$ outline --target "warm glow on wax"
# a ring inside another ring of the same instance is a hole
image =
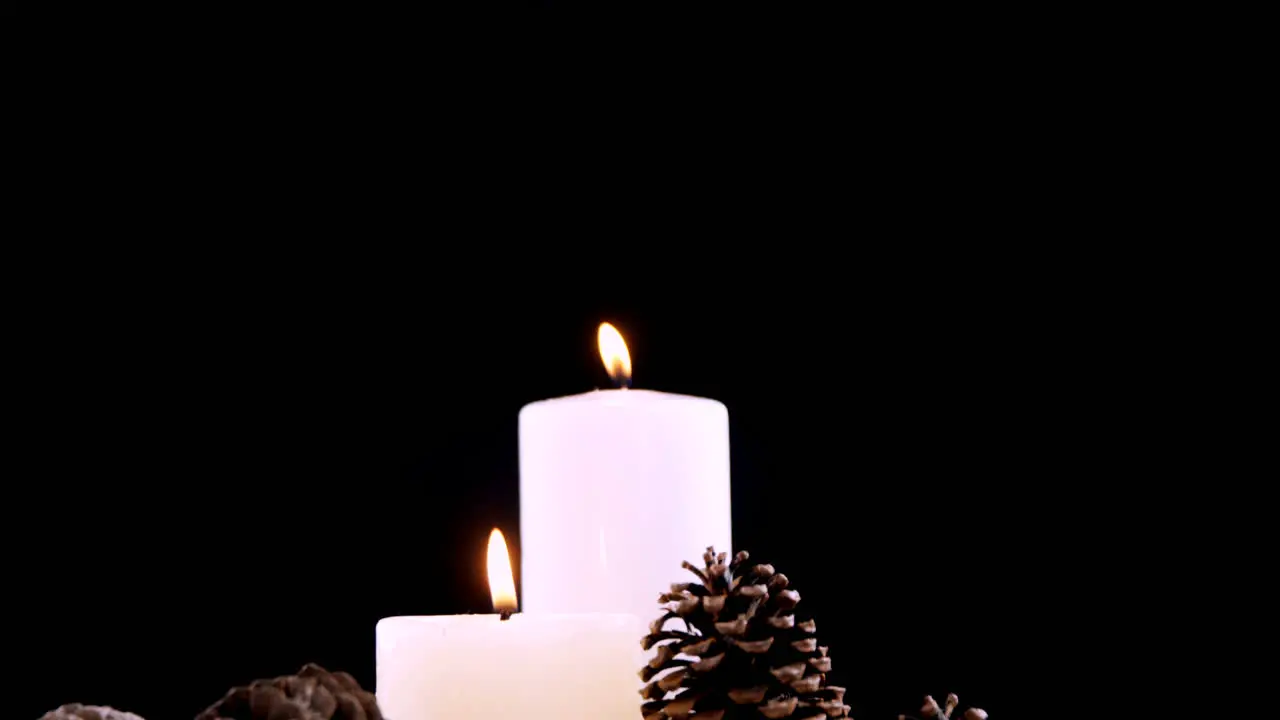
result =
[[[496,528],[491,532],[487,553],[487,570],[492,600],[495,612],[506,613],[513,613],[518,606],[511,564],[505,539],[501,531]]]
[[[623,338],[618,330],[608,323],[601,323],[598,332],[598,344],[602,360],[612,380],[621,385],[626,386],[630,384],[631,374],[631,361],[628,349]]]

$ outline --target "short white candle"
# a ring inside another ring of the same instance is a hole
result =
[[[647,661],[639,643],[648,624],[639,617],[619,614],[533,615],[517,613],[504,620],[500,614],[439,617],[390,617],[377,623],[377,699],[384,716],[392,720],[466,720],[506,716],[532,720],[561,720],[569,716],[604,720],[638,717],[640,705],[638,669]],[[489,572],[495,610],[515,610],[514,588],[504,539],[496,529],[490,541]]]
[[[651,618],[657,614],[657,595],[681,579],[681,561],[699,556],[710,544],[723,551],[731,550],[728,414],[724,404],[710,399],[645,390],[623,389],[594,392],[531,403],[519,415],[522,596],[524,609],[531,613],[624,612]],[[617,382],[630,383],[630,356],[620,335],[608,324],[601,327],[599,341],[602,358]]]

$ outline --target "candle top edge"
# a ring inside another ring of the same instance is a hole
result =
[[[620,406],[633,401],[647,404],[666,403],[706,404],[724,408],[723,403],[718,400],[699,396],[644,389],[598,389],[577,394],[539,400],[526,404],[524,408],[553,404],[592,403],[616,405]]]
[[[530,620],[579,621],[592,619],[647,623],[644,619],[636,615],[627,613],[607,613],[601,612],[528,614],[516,612],[504,622],[497,613],[484,613],[418,616],[409,615],[382,617],[376,625],[391,624],[417,624],[430,625],[461,622],[484,622],[496,624]]]

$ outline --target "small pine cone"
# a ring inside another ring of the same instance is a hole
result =
[[[959,698],[953,693],[946,697],[944,707],[940,707],[931,696],[926,696],[920,712],[924,718],[937,718],[941,720],[950,720],[955,710],[959,705]],[[988,720],[988,715],[984,710],[977,708],[970,708],[964,713],[963,720]],[[900,720],[909,716],[899,715]]]
[[[383,720],[374,695],[363,690],[351,675],[342,672],[330,673],[316,664],[307,664],[297,675],[258,680],[245,687],[233,688],[219,701],[197,716],[196,720]]]
[[[651,625],[650,632],[642,641],[642,648],[656,651],[655,657],[641,671],[644,720],[845,719],[850,708],[843,703],[844,688],[826,685],[826,674],[832,669],[827,647],[818,645],[814,621],[796,622],[795,608],[801,598],[785,577],[769,565],[748,563],[748,554],[740,551],[729,563],[727,555],[708,548],[703,557],[705,568],[683,563],[701,582],[679,583],[658,597],[667,611]],[[679,627],[667,628],[668,621],[681,623]]]
[[[88,706],[76,703],[62,706],[43,715],[40,720],[143,720],[140,716],[130,713],[103,706]]]

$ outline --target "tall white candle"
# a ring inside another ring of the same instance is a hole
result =
[[[723,404],[710,399],[645,390],[623,389],[600,391],[531,403],[519,415],[522,603],[529,613],[584,612],[624,612],[645,617],[655,616],[657,594],[681,579],[680,562],[698,557],[709,544],[727,552],[731,548],[728,414]],[[611,327],[601,326],[601,354],[616,381],[629,382],[630,360],[624,343]]]
[[[638,670],[647,661],[638,641],[647,631],[644,619],[624,614],[532,615],[517,613],[503,621],[503,614],[438,617],[394,617],[381,619],[376,628],[377,699],[384,716],[393,720],[471,720],[505,715],[530,720],[561,720],[567,717],[609,719],[639,717],[640,703]],[[504,613],[516,609],[505,545],[497,532],[490,544],[490,583],[496,609]],[[494,572],[499,557],[506,565]]]

